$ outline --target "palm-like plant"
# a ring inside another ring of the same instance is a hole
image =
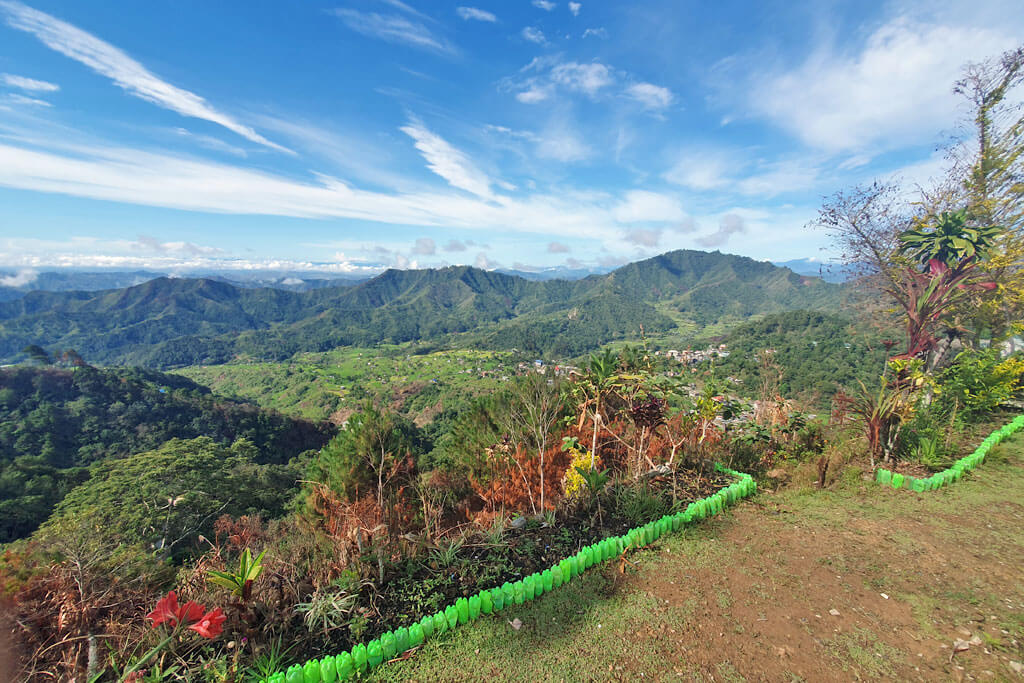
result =
[[[916,229],[904,231],[899,237],[901,246],[900,251],[909,256],[922,266],[929,267],[934,260],[952,267],[978,259],[983,259],[995,240],[1000,230],[997,226],[967,226],[967,209],[962,209],[954,212],[942,212],[932,226],[923,224]]]

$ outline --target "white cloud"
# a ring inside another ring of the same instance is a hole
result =
[[[571,90],[582,92],[590,96],[596,95],[599,90],[612,84],[613,80],[612,74],[609,68],[603,64],[596,62],[582,64],[575,62],[565,62],[552,67],[550,74],[551,78],[554,82]]]
[[[336,9],[332,11],[351,29],[362,34],[389,42],[404,44],[414,47],[443,53],[454,54],[458,51],[447,41],[436,35],[425,25],[399,15],[366,12],[350,9]]]
[[[533,0],[533,6],[550,12],[557,6],[556,3],[552,2],[549,0]]]
[[[583,32],[582,37],[585,38],[592,36],[604,39],[608,39],[608,33],[606,29],[602,27],[596,28],[588,28]]]
[[[38,277],[38,271],[33,269],[20,269],[15,275],[0,276],[0,286],[11,287],[21,287],[31,283]]]
[[[748,151],[703,147],[687,150],[678,156],[673,166],[661,176],[668,182],[700,192],[726,189],[750,196],[771,197],[782,194],[805,191],[823,185],[831,176],[824,174],[822,158],[811,156],[799,157],[768,162],[758,158]]]
[[[474,20],[494,23],[498,20],[494,13],[473,7],[460,6],[456,10],[457,15],[464,20]]]
[[[5,99],[10,102],[17,104],[36,106],[51,107],[52,105],[50,102],[33,97],[26,96],[18,93],[8,93]]]
[[[635,245],[652,248],[657,246],[661,239],[662,231],[659,229],[636,229],[630,231],[625,234],[625,240]]]
[[[411,253],[419,255],[432,255],[436,253],[436,244],[434,240],[428,237],[423,237],[417,239]]]
[[[55,92],[59,90],[60,86],[56,84],[44,81],[16,75],[4,73],[0,77],[6,85],[28,91],[39,92]]]
[[[592,150],[582,139],[579,134],[564,122],[560,122],[554,126],[548,129],[541,135],[536,137],[535,154],[542,159],[550,159],[562,162],[572,162],[581,161],[591,156]]]
[[[567,253],[570,251],[570,247],[568,245],[558,242],[549,242],[547,246],[547,253]]]
[[[484,252],[480,252],[475,256],[474,267],[481,269],[492,269],[498,265],[490,261]]]
[[[492,198],[493,194],[490,188],[491,180],[473,164],[465,154],[452,146],[446,141],[426,128],[420,121],[412,120],[409,124],[399,129],[415,140],[415,145],[427,162],[429,169],[447,181],[453,186],[484,198]]]
[[[0,0],[0,8],[7,16],[7,22],[11,27],[33,34],[48,47],[83,64],[98,73],[111,79],[115,84],[134,96],[189,117],[203,119],[222,126],[253,142],[284,152],[290,151],[266,139],[251,128],[240,123],[228,115],[214,109],[200,96],[172,85],[160,79],[121,50],[76,27],[14,0]]]
[[[633,190],[626,193],[625,198],[614,208],[614,217],[617,222],[626,224],[644,222],[666,222],[677,223],[683,221],[687,216],[680,203],[675,197],[659,193],[643,190]]]
[[[582,7],[581,3],[577,2],[569,2],[568,7],[573,16],[578,16],[581,8]]]
[[[719,229],[715,232],[701,237],[696,240],[699,245],[707,247],[715,247],[723,245],[729,240],[732,235],[746,232],[747,228],[743,217],[734,213],[729,213],[722,217],[719,224]]]
[[[539,28],[533,27],[524,27],[521,32],[521,36],[526,40],[538,44],[546,44],[546,39],[543,33]]]
[[[452,239],[446,244],[442,247],[443,251],[448,252],[459,252],[466,251],[467,245],[463,241]]]
[[[944,25],[918,21],[903,15],[891,20],[869,34],[860,50],[852,54],[827,45],[817,49],[797,69],[777,71],[754,69],[747,88],[738,88],[733,74],[726,72],[722,90],[740,90],[748,94],[742,107],[772,121],[811,146],[831,152],[856,151],[870,146],[929,142],[956,118],[958,98],[950,91],[965,62],[976,61],[1011,48],[1019,43],[1019,36],[996,29],[956,24]],[[736,64],[746,70],[748,65]]]
[[[541,102],[550,98],[554,89],[549,85],[543,85],[531,84],[527,89],[516,94],[516,99],[522,103],[533,104]]]
[[[643,82],[633,84],[626,88],[626,94],[639,102],[646,108],[652,110],[658,110],[667,108],[671,103],[673,99],[672,92],[667,88],[649,83]]]

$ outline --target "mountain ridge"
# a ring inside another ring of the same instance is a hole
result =
[[[721,319],[798,309],[827,309],[836,306],[842,288],[761,261],[722,253],[678,250],[622,266],[610,273],[573,280],[534,280],[468,266],[450,266],[438,269],[390,270],[360,283],[298,291],[269,288],[243,288],[218,279],[159,278],[126,288],[88,292],[31,292],[19,299],[0,303],[0,360],[11,362],[27,344],[75,349],[91,362],[141,365],[160,369],[200,363],[224,362],[240,355],[276,361],[301,351],[322,351],[339,346],[458,338],[468,335],[472,343],[501,348],[526,348],[572,355],[614,340],[637,335],[641,326],[648,332],[668,332],[683,318],[703,326]]]

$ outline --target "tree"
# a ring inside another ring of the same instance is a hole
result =
[[[37,345],[33,344],[27,346],[23,349],[23,353],[27,354],[32,361],[43,365],[51,365],[51,360],[49,354],[44,349]]]
[[[311,478],[326,485],[349,501],[355,501],[367,490],[373,490],[378,506],[384,511],[386,495],[397,480],[410,476],[415,472],[417,459],[423,451],[422,439],[416,426],[406,419],[388,410],[380,410],[368,401],[359,413],[352,416],[343,430],[322,449],[311,470]]]
[[[505,418],[508,431],[515,446],[529,452],[536,453],[538,465],[540,485],[539,501],[541,510],[545,510],[545,456],[555,429],[565,412],[558,381],[549,381],[544,373],[530,373],[525,376],[517,379],[511,389],[509,410]]]

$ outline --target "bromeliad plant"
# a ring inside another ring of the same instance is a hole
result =
[[[239,567],[237,572],[225,572],[210,570],[207,581],[226,588],[243,601],[248,601],[251,597],[253,583],[262,572],[263,568],[261,562],[266,551],[261,552],[254,560],[250,550],[246,547],[239,559]]]

